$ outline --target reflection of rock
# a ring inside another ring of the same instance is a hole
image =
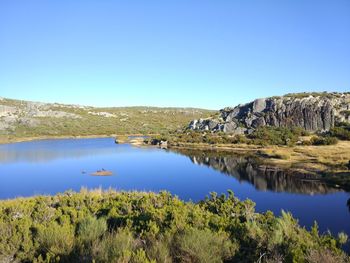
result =
[[[323,194],[340,191],[338,189],[332,188],[317,180],[315,176],[283,170],[275,167],[260,166],[254,158],[242,155],[228,154],[221,156],[219,152],[215,152],[215,154],[206,155],[206,153],[200,152],[191,152],[180,150],[179,152],[188,156],[189,156],[193,163],[199,165],[205,165],[236,178],[240,181],[245,181],[250,183],[255,186],[256,189],[264,191],[269,190],[279,192],[284,192],[310,194]]]
[[[350,197],[347,202],[347,205],[350,213]]]

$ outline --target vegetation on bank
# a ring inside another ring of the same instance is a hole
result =
[[[161,141],[167,141],[167,147],[194,149],[207,149],[232,152],[249,153],[254,156],[262,163],[269,166],[277,166],[281,168],[306,174],[313,175],[319,180],[348,191],[350,188],[350,137],[347,137],[350,132],[350,124],[343,123],[335,127],[326,133],[320,133],[311,135],[305,131],[299,128],[295,129],[266,127],[261,128],[249,135],[233,135],[221,132],[213,133],[208,131],[204,132],[193,131],[189,130],[182,133],[173,133],[156,136],[144,141],[148,144],[157,144]]]
[[[175,146],[181,143],[201,143],[213,145],[222,144],[241,144],[267,146],[270,145],[289,146],[293,146],[297,144],[302,145],[332,145],[338,143],[338,137],[333,133],[315,135],[311,138],[307,140],[301,140],[301,136],[309,136],[309,133],[299,128],[292,129],[279,127],[262,127],[247,135],[234,135],[221,132],[216,133],[208,132],[202,132],[189,130],[182,133],[169,133],[155,136],[150,139],[146,140],[146,143],[150,143],[160,141],[166,141],[171,145]]]
[[[335,127],[330,130],[330,136],[336,137],[337,138],[341,140],[350,140],[350,124],[348,123],[340,123]]]
[[[204,143],[213,145],[218,144],[237,144],[260,145],[283,145],[295,143],[298,137],[295,133],[288,129],[284,128],[275,128],[265,127],[255,131],[249,135],[234,135],[222,132],[213,133],[208,131],[203,132],[199,131],[187,130],[182,133],[172,133],[155,136],[148,141],[151,142],[153,138],[156,141],[168,141],[168,143],[172,145],[176,145],[180,143]]]
[[[0,106],[8,107],[13,110],[0,115],[0,133],[0,137],[13,138],[44,137],[101,135],[103,136],[119,134],[157,134],[171,131],[182,128],[192,120],[198,118],[205,118],[210,116],[214,112],[209,110],[190,108],[127,107],[118,107],[100,108],[84,106],[56,104],[46,104],[7,99],[1,99]]]
[[[341,123],[327,132],[313,134],[310,138],[310,133],[299,127],[292,128],[280,127],[268,127],[270,126],[261,127],[255,130],[251,134],[243,135],[237,135],[221,132],[200,131],[186,130],[182,132],[165,133],[161,135],[155,136],[145,142],[148,143],[152,143],[152,139],[156,142],[159,141],[166,141],[171,145],[176,145],[180,143],[204,143],[213,145],[216,144],[241,144],[266,146],[271,145],[287,146],[304,145],[312,145],[316,146],[323,145],[333,145],[337,144],[339,140],[350,140],[350,123]]]
[[[275,217],[270,211],[263,214],[254,212],[254,203],[248,200],[240,202],[230,191],[228,196],[212,194],[209,198],[198,203],[184,202],[166,192],[156,193],[102,191],[98,190],[91,192],[83,190],[79,193],[68,192],[52,196],[42,196],[4,201],[0,201],[0,262],[7,262],[168,262],[316,262],[349,262],[349,258],[340,250],[347,238],[345,234],[339,234],[336,239],[328,233],[319,234],[317,224],[309,231],[299,226],[296,220],[288,213],[283,212],[281,217]]]

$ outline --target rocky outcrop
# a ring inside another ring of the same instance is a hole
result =
[[[41,118],[63,118],[78,119],[82,117],[74,113],[67,112],[63,109],[68,106],[57,104],[49,104],[37,102],[11,100],[9,99],[0,98],[0,132],[9,131],[14,130],[17,126],[21,125],[30,128],[38,126],[40,124]],[[73,106],[69,105],[70,109],[74,109]]]
[[[308,131],[326,131],[333,127],[338,122],[350,122],[350,93],[303,93],[301,94],[291,94],[281,97],[274,97],[259,99],[243,105],[239,105],[233,108],[227,108],[220,110],[219,116],[214,118],[194,120],[189,124],[188,128],[192,130],[201,130],[220,131],[237,134],[248,134],[252,132],[257,128],[264,126],[285,127],[301,127]]]

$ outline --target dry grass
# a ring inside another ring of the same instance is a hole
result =
[[[292,168],[312,172],[317,172],[331,170],[342,171],[350,159],[350,141],[340,141],[337,145],[317,146],[296,146],[292,147],[282,146],[261,146],[241,144],[221,144],[216,145],[185,143],[180,144],[176,147],[181,148],[212,149],[238,152],[244,152],[256,154],[260,157],[264,163],[268,164],[281,166],[287,168]]]
[[[350,141],[340,141],[337,145],[321,146],[296,146],[291,148],[285,147],[276,147],[264,149],[264,151],[267,155],[272,154],[284,156],[284,155],[288,155],[291,157],[288,159],[277,159],[272,161],[277,164],[289,164],[294,167],[298,167],[303,168],[307,170],[315,170],[320,171],[328,169],[340,169],[348,163],[350,159]]]

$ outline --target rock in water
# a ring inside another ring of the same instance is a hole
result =
[[[350,122],[350,92],[346,93],[310,93],[290,94],[280,97],[274,97],[259,99],[243,105],[239,105],[233,108],[225,108],[221,110],[218,118],[214,118],[194,120],[189,124],[188,129],[195,130],[201,130],[220,131],[237,134],[250,133],[257,128],[265,126],[282,127],[300,127],[312,132],[317,131],[327,131],[339,122]]]

